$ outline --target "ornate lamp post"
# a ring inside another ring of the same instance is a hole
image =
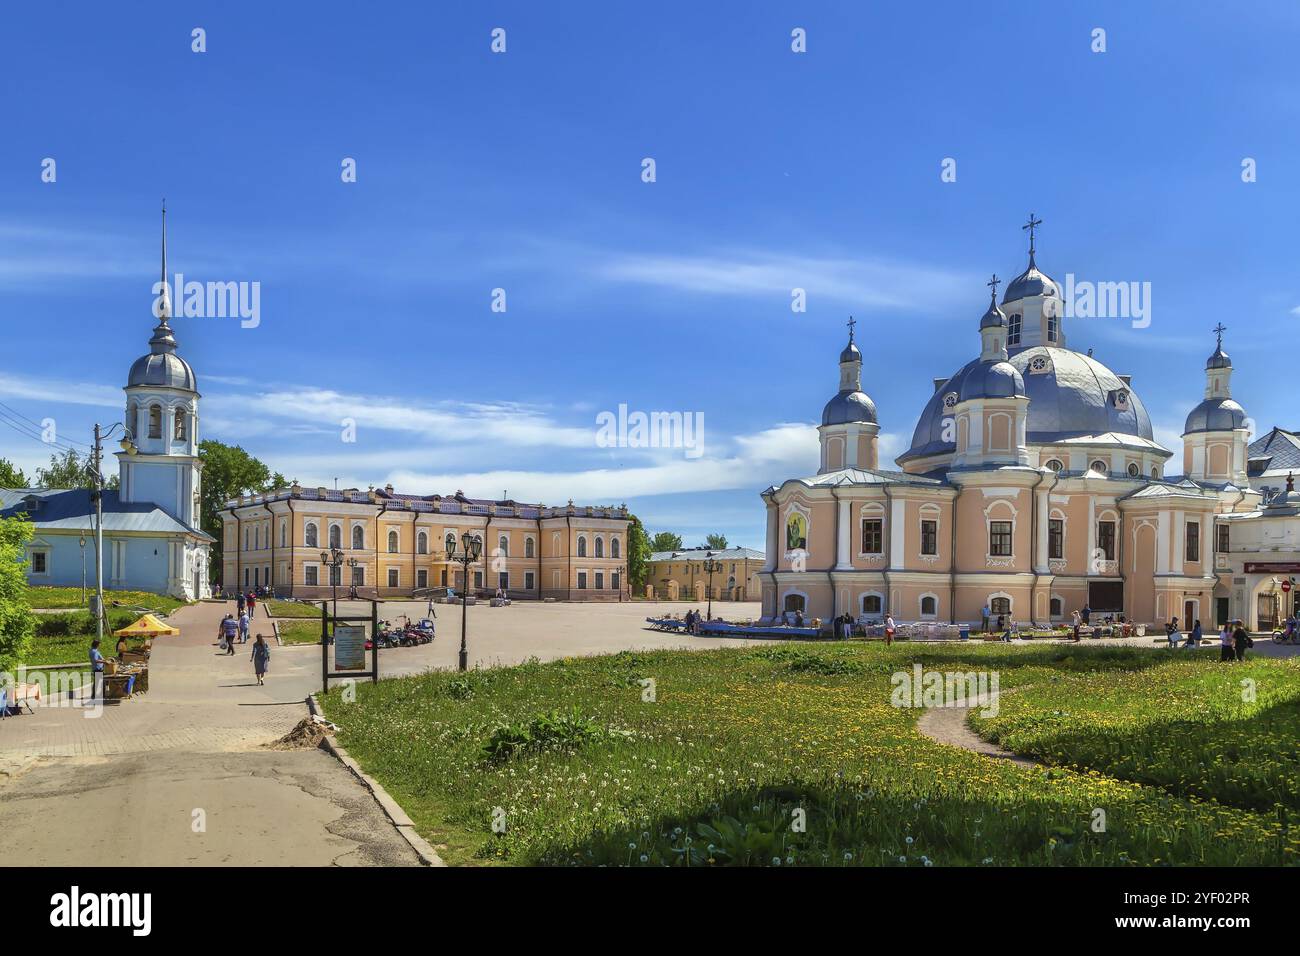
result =
[[[454,537],[448,540],[447,559],[461,564],[463,569],[462,592],[462,631],[458,662],[458,670],[467,671],[467,614],[468,570],[470,565],[478,562],[482,548],[482,542],[467,531],[462,534],[461,541],[462,548],[459,554],[456,550],[456,543]]]
[[[619,594],[619,602],[622,603],[622,596],[625,583],[626,565],[621,565],[617,568],[618,580],[619,584],[618,588]]]
[[[346,563],[352,570],[350,578],[350,588],[349,593],[351,600],[357,599],[356,577],[355,570],[359,565],[358,560],[354,557],[348,559]]]
[[[94,485],[91,493],[95,503],[96,604],[96,639],[102,641],[104,617],[103,602],[103,579],[102,568],[103,564],[102,541],[102,499],[104,484],[101,466],[103,452],[102,440],[111,436],[120,426],[123,436],[118,444],[129,455],[135,455],[138,450],[133,441],[129,427],[120,422],[109,426],[105,431],[97,422],[94,426],[94,442],[91,461],[92,478]]]
[[[714,556],[711,551],[707,556],[702,569],[708,574],[708,609],[706,613],[706,620],[712,620],[711,610],[712,592],[712,578],[713,574],[722,570],[723,566],[721,562],[714,560]]]
[[[344,552],[339,548],[332,548],[328,551],[322,551],[320,555],[322,566],[331,569],[329,571],[333,597],[333,609],[332,616],[337,619],[337,592],[341,574],[341,567],[344,562]]]

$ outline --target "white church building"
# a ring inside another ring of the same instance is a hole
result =
[[[147,353],[132,363],[126,384],[125,423],[131,449],[118,452],[119,489],[102,492],[103,581],[106,589],[147,591],[192,600],[210,596],[209,573],[211,537],[200,529],[201,461],[198,454],[198,389],[192,368],[177,353],[177,343],[169,324],[170,302],[164,293]],[[0,517],[24,516],[34,524],[34,536],[28,547],[28,580],[31,585],[78,586],[95,581],[95,505],[90,489],[0,489]],[[161,252],[164,289],[167,279],[165,217]]]

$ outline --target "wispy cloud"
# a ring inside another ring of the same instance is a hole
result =
[[[125,404],[121,388],[105,385],[98,385],[31,377],[0,372],[0,397],[45,402],[52,404],[71,404],[119,408]]]

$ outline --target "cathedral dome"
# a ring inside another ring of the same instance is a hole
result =
[[[862,357],[861,352],[851,340],[840,355],[840,363],[849,362],[862,362]]]
[[[989,308],[982,317],[980,323],[980,329],[999,327],[1005,327],[1008,323],[1005,315],[998,307],[995,300],[990,302]]]
[[[1025,396],[1025,385],[1022,375],[1009,361],[981,362],[966,375],[960,393],[960,401],[981,398],[1001,398]]]
[[[834,425],[850,423],[877,423],[877,412],[873,401],[862,391],[842,391],[831,399],[824,408],[821,420],[822,425]]]
[[[1003,299],[1003,304],[1032,296],[1059,296],[1059,289],[1055,282],[1036,267],[1031,256],[1029,267],[1022,274],[1011,281],[1006,288]]]
[[[129,372],[127,387],[145,386],[174,388],[197,392],[195,376],[192,369],[185,360],[174,353],[164,352],[147,354],[134,361]]]
[[[1231,360],[1228,354],[1222,350],[1221,344],[1207,361],[1206,366],[1207,370],[1223,368],[1231,368]]]
[[[1203,401],[1190,412],[1185,423],[1184,434],[1211,431],[1229,431],[1244,426],[1246,414],[1242,406],[1230,398],[1211,398]]]
[[[1007,362],[1022,376],[1024,392],[1031,401],[1027,410],[1026,439],[1031,444],[1048,444],[1070,438],[1109,433],[1132,436],[1149,441],[1154,441],[1150,419],[1140,398],[1117,375],[1099,361],[1069,349],[1037,345],[1014,354]],[[944,421],[952,417],[952,408],[961,398],[968,378],[979,375],[980,362],[977,358],[966,365],[936,390],[926,404],[915,430],[910,448],[898,461],[954,452],[955,447]]]

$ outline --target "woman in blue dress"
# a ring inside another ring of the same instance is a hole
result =
[[[264,679],[269,667],[270,652],[269,647],[259,632],[256,636],[252,651],[251,659],[254,665],[258,685],[264,685]]]

